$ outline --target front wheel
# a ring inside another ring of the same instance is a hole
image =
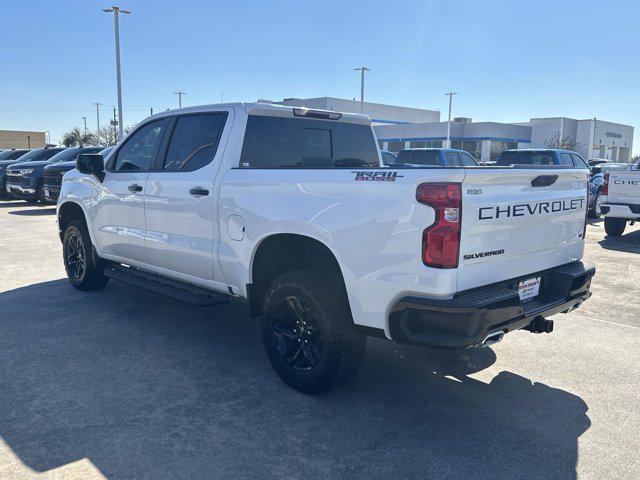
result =
[[[88,291],[101,288],[108,283],[109,278],[103,274],[104,265],[104,261],[100,259],[94,254],[91,239],[84,223],[73,221],[66,228],[63,239],[63,259],[68,279],[73,286],[81,290]]]
[[[342,282],[338,281],[335,277],[319,269],[308,269],[285,273],[273,280],[266,293],[263,306],[262,332],[263,342],[271,364],[282,380],[295,389],[308,394],[319,393],[349,380],[354,376],[364,356],[366,348],[366,336],[355,328]]]
[[[622,235],[626,227],[627,222],[625,219],[609,217],[605,217],[604,225],[605,231],[609,236],[618,237]]]

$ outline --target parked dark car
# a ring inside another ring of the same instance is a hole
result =
[[[595,173],[600,171],[597,165],[589,166],[585,160],[577,153],[572,151],[559,149],[517,149],[515,150],[507,150],[501,153],[495,165],[501,167],[515,165],[539,165],[558,166],[582,167],[590,171],[588,186],[588,200],[589,216],[592,218],[599,218],[601,214],[600,212],[601,198],[601,187],[603,182],[600,176]]]
[[[20,161],[20,158],[30,151],[29,149],[8,149],[0,152],[0,198],[3,198],[7,197],[6,184],[6,170],[8,166],[15,163]]]
[[[65,160],[49,164],[44,167],[43,177],[44,181],[43,189],[45,201],[55,203],[59,195],[61,187],[63,175],[76,167],[76,159],[79,154],[84,153],[100,153],[105,158],[115,147],[86,147],[84,148],[71,148],[60,153],[55,157],[66,154],[69,150],[68,156],[73,160]]]
[[[443,148],[417,148],[403,150],[399,152],[394,163],[388,165],[394,168],[410,168],[430,166],[437,167],[445,167],[478,166],[477,161],[467,152],[463,150]]]
[[[62,147],[51,148],[45,147],[31,150],[20,158],[18,163],[14,162],[9,165],[6,170],[6,191],[11,198],[23,199],[29,201],[36,201],[39,199],[44,199],[42,185],[42,173],[46,164],[57,154],[66,149]]]

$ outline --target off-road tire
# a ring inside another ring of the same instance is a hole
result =
[[[268,287],[263,302],[262,332],[263,342],[271,364],[283,381],[295,389],[308,394],[316,394],[346,382],[354,376],[364,357],[366,346],[366,336],[355,328],[342,281],[333,274],[319,269],[303,269],[285,273],[275,278]],[[319,342],[320,348],[316,349],[318,361],[314,366],[305,371],[289,364],[286,355],[282,353],[282,337],[276,334],[282,306],[290,305],[292,301],[305,306],[297,317],[309,320],[306,333],[312,330],[309,342]]]
[[[66,272],[69,280],[72,285],[79,290],[88,291],[95,290],[104,287],[110,279],[102,273],[105,266],[105,261],[97,257],[90,236],[84,223],[77,221],[71,221],[65,230],[63,238],[63,258]],[[83,262],[83,267],[76,269],[77,263],[74,262]]]
[[[596,198],[595,198],[593,207],[589,210],[589,218],[593,219],[597,219],[601,217],[601,212],[599,211],[597,206],[598,202],[601,198],[602,194],[600,189],[598,189],[596,194]]]
[[[627,220],[623,219],[610,217],[605,217],[604,223],[605,231],[609,236],[618,237],[622,235],[626,227]]]

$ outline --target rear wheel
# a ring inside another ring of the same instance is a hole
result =
[[[605,217],[604,225],[605,227],[605,232],[610,236],[618,237],[622,235],[626,227],[627,221],[624,219],[608,217]]]
[[[595,219],[600,218],[601,214],[602,200],[602,195],[600,190],[598,190],[596,194],[596,196],[593,207],[589,212],[589,214],[590,218]]]
[[[63,239],[63,259],[68,279],[73,286],[81,290],[88,291],[98,289],[104,286],[108,283],[109,278],[103,274],[105,262],[97,257],[94,252],[93,246],[88,232],[84,223],[72,220],[66,228]]]
[[[273,280],[265,295],[262,325],[263,342],[270,361],[277,374],[290,386],[304,393],[316,394],[347,381],[355,374],[364,356],[366,347],[366,336],[355,329],[343,285],[335,277],[319,269],[308,269],[285,273]]]

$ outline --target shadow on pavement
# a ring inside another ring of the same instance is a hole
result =
[[[25,216],[38,216],[51,215],[55,215],[57,208],[48,206],[47,207],[42,207],[34,209],[20,210],[7,212],[12,215]]]
[[[496,355],[489,349],[466,351],[466,355],[448,354],[369,338],[367,357],[360,372],[350,384],[320,396],[305,396],[285,386],[272,371],[261,344],[259,326],[239,304],[205,308],[190,307],[113,281],[102,291],[87,293],[76,291],[63,279],[0,293],[0,393],[0,436],[27,467],[43,472],[86,458],[111,480],[123,478],[150,479],[243,478],[533,478],[575,479],[578,439],[590,426],[585,401],[573,394],[502,370],[488,385],[467,375],[493,365]]]
[[[635,253],[640,253],[640,230],[635,230],[618,237],[613,237],[608,235],[598,242],[603,248],[622,252]]]

